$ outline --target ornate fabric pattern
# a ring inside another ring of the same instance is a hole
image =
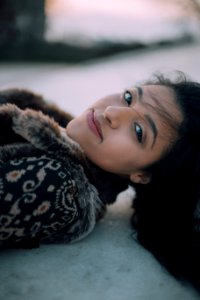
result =
[[[5,243],[14,242],[19,242],[24,239],[28,240],[34,238],[48,240],[55,233],[59,234],[60,229],[64,229],[66,235],[73,226],[83,218],[82,208],[79,204],[79,192],[78,181],[74,178],[74,174],[60,161],[44,155],[40,157],[29,157],[10,161],[6,163],[0,163],[0,174],[4,174],[0,178],[0,205],[1,209],[0,218],[0,241]],[[64,240],[68,241],[66,236]]]

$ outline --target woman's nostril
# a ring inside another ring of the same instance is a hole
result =
[[[107,106],[105,110],[103,116],[104,114],[104,117],[107,121],[110,127],[114,129],[116,129],[118,127],[119,123],[119,115],[118,108],[113,106]]]

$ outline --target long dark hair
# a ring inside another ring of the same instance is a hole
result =
[[[177,103],[182,111],[184,119],[179,129],[177,140],[171,148],[160,161],[148,168],[152,175],[152,179],[150,183],[145,185],[134,185],[137,197],[134,202],[134,207],[137,215],[132,217],[132,225],[137,228],[139,242],[152,252],[168,269],[175,276],[189,281],[200,290],[200,233],[194,231],[195,223],[194,214],[197,203],[200,198],[199,194],[200,172],[200,84],[189,79],[182,73],[179,73],[177,78],[173,81],[161,75],[156,76],[154,80],[149,81],[145,84],[150,84],[163,85],[173,89]]]

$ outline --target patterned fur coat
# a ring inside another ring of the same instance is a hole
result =
[[[30,91],[17,89],[8,89],[0,92],[0,247],[33,247],[38,246],[40,242],[62,242],[66,243],[78,240],[88,235],[93,229],[97,220],[103,215],[107,204],[114,202],[118,193],[127,188],[127,182],[98,168],[88,161],[79,145],[73,141],[67,136],[65,128],[72,117],[47,101]]]

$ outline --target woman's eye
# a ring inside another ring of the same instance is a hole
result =
[[[143,131],[141,126],[136,123],[134,124],[135,126],[135,130],[137,137],[139,143],[142,143],[143,137]]]
[[[123,96],[125,101],[127,102],[128,106],[130,106],[132,102],[132,95],[130,91],[127,90],[125,91]]]

